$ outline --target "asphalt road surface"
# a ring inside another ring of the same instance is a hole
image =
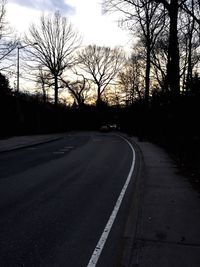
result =
[[[113,210],[131,169],[133,158],[133,152],[129,144],[122,138],[112,133],[73,133],[60,140],[40,145],[0,154],[0,267],[87,267],[92,255]],[[111,267],[119,258],[123,233],[131,197],[131,192],[133,185],[131,180],[118,213],[96,266]]]

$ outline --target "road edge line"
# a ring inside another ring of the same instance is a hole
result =
[[[113,210],[106,225],[100,238],[95,248],[87,266],[88,267],[95,267],[98,261],[103,249],[106,242],[111,229],[119,210],[129,184],[131,180],[132,175],[134,170],[135,164],[135,157],[136,159],[135,151],[132,145],[127,139],[120,135],[116,135],[119,137],[124,140],[128,144],[132,151],[133,156],[130,170],[123,187],[118,198]]]

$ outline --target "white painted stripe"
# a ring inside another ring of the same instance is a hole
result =
[[[71,149],[67,148],[63,148],[63,149],[58,150],[61,152],[67,152]]]
[[[109,234],[116,217],[120,207],[125,194],[128,186],[130,182],[133,172],[135,164],[135,153],[134,149],[132,145],[128,140],[121,136],[118,137],[120,137],[128,143],[132,151],[133,157],[131,167],[128,176],[120,194],[114,208],[110,217],[99,240],[87,266],[88,267],[95,267],[98,261]]]

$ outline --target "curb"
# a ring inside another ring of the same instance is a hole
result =
[[[133,138],[126,136],[127,139],[133,144],[135,151],[137,163],[135,166],[135,169],[133,179],[134,179],[133,184],[132,194],[133,194],[131,201],[130,207],[125,226],[123,237],[123,250],[121,256],[120,264],[114,267],[130,267],[137,266],[137,259],[133,264],[133,259],[134,257],[134,262],[136,256],[134,255],[135,245],[136,236],[139,229],[139,220],[141,216],[142,204],[142,182],[145,170],[143,156],[139,146],[133,139]]]

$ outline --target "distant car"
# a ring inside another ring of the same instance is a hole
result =
[[[103,125],[100,127],[100,131],[103,132],[109,132],[110,129],[108,125]]]
[[[109,130],[117,130],[117,125],[115,124],[110,124],[107,126],[111,129]]]
[[[115,130],[113,131],[117,130],[120,130],[120,126],[116,124],[110,124],[107,126],[111,129],[109,130]]]

